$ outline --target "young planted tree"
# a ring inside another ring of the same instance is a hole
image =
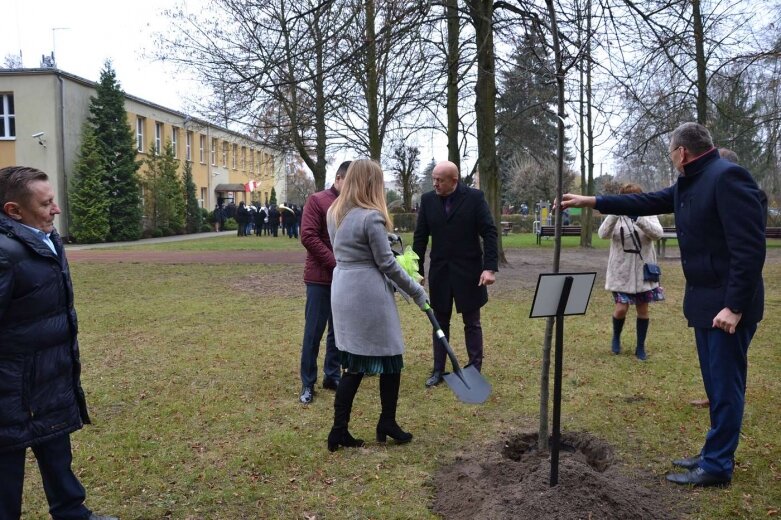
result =
[[[79,156],[75,165],[69,192],[70,216],[70,234],[77,241],[81,243],[88,243],[105,242],[110,230],[108,193],[104,183],[105,171],[99,145],[90,126],[85,124],[82,133],[82,142]]]
[[[182,183],[184,191],[185,207],[185,229],[187,233],[197,233],[201,231],[201,227],[203,223],[203,214],[198,202],[195,183],[193,179],[192,168],[192,161],[185,161],[183,172],[183,181]]]
[[[142,215],[140,186],[137,173],[139,165],[136,161],[136,142],[128,122],[124,104],[125,96],[117,80],[111,64],[108,60],[101,73],[96,89],[97,95],[90,99],[89,116],[88,120],[93,129],[105,170],[103,181],[108,194],[109,232],[106,240],[113,241],[135,240],[141,237]]]

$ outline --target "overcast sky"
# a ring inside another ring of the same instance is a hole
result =
[[[10,54],[17,55],[21,52],[24,68],[40,67],[41,56],[55,51],[57,68],[96,82],[106,59],[111,59],[122,87],[126,93],[178,110],[183,109],[181,92],[187,92],[187,86],[182,86],[181,76],[171,67],[144,57],[153,46],[154,32],[165,27],[166,20],[161,11],[174,6],[178,0],[138,0],[120,5],[102,0],[9,0],[3,0],[3,21],[0,33],[0,61]],[[199,4],[202,0],[188,0],[188,5]]]

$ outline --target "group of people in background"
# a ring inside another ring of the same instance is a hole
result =
[[[285,204],[278,206],[274,204],[263,206],[256,202],[249,204],[242,201],[236,206],[232,201],[226,205],[218,202],[213,211],[213,218],[216,232],[225,230],[225,223],[229,218],[233,218],[237,225],[237,237],[250,236],[278,236],[281,228],[282,236],[286,235],[290,238],[298,238],[303,210],[294,204],[289,206]]]

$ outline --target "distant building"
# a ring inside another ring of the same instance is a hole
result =
[[[129,124],[136,138],[138,160],[144,160],[151,153],[164,148],[167,141],[171,141],[182,173],[186,159],[191,162],[196,191],[201,206],[211,210],[221,197],[226,202],[267,202],[274,186],[278,201],[286,198],[285,160],[281,152],[271,149],[250,137],[133,96],[126,93],[125,104]],[[96,83],[57,69],[0,69],[0,168],[19,164],[44,170],[51,177],[58,205],[64,210],[55,223],[61,234],[68,235],[68,183],[80,150],[82,126],[89,115],[90,97],[96,96]],[[143,177],[146,167],[142,164],[138,173]],[[254,191],[246,192],[248,185],[254,187]]]

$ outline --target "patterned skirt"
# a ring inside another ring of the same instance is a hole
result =
[[[391,356],[365,356],[351,353],[344,351],[340,351],[340,361],[343,369],[353,373],[376,374],[391,374],[400,373],[404,365],[402,354]]]
[[[639,303],[647,303],[665,300],[664,289],[660,286],[659,286],[651,290],[635,294],[631,294],[620,292],[613,292],[614,299],[615,303],[635,305]]]

